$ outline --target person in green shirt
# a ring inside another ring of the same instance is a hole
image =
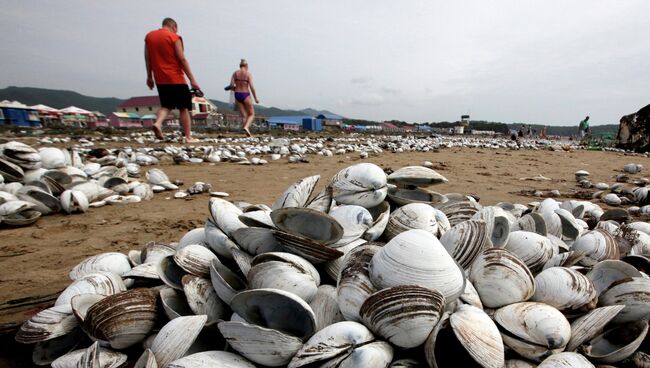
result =
[[[581,138],[584,138],[587,134],[589,131],[589,116],[586,116],[586,118],[580,122],[579,127],[579,133]]]

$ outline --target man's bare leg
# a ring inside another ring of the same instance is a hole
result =
[[[184,109],[179,109],[180,116],[180,120],[182,125],[185,137],[185,143],[195,143],[199,141],[195,139],[192,139],[191,134],[191,122],[189,110],[186,108],[182,108]]]
[[[162,123],[164,122],[168,115],[170,111],[169,109],[162,107],[158,110],[157,114],[157,118],[155,122],[153,127],[154,133],[157,139],[163,140],[164,139],[164,135],[162,133]]]

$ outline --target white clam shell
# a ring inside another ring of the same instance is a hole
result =
[[[611,285],[600,294],[598,302],[598,306],[625,305],[625,307],[613,320],[614,323],[623,323],[639,321],[650,316],[650,304],[646,301],[650,300],[650,279],[639,277],[634,277],[617,281]]]
[[[82,276],[78,279],[74,281],[60,294],[55,303],[55,306],[62,305],[69,305],[72,298],[73,297],[80,294],[91,294],[112,295],[126,290],[125,284],[120,276],[110,272],[99,271],[97,272],[89,273]]]
[[[369,266],[370,278],[375,286],[380,289],[396,286],[407,285],[415,285],[439,291],[444,295],[447,303],[453,302],[465,289],[465,276],[460,268],[435,236],[428,232],[418,229],[414,229],[399,234],[377,252],[373,257]]]
[[[387,240],[394,238],[398,234],[411,229],[421,229],[431,233],[436,236],[439,236],[439,228],[437,218],[437,214],[438,210],[429,205],[421,203],[412,203],[403,206],[391,213],[384,233]]]
[[[273,210],[288,207],[304,207],[315,188],[320,178],[320,175],[314,175],[301,179],[293,184],[275,201],[271,207]]]
[[[608,259],[618,259],[619,254],[618,247],[614,238],[608,232],[598,229],[583,233],[571,246],[571,250],[584,252],[587,256],[580,263],[586,266],[591,266],[600,261]]]
[[[541,368],[594,368],[594,365],[582,355],[580,354],[569,352],[563,352],[551,355],[543,361],[536,367]]]
[[[328,285],[320,285],[315,296],[309,304],[313,311],[316,318],[316,332],[327,326],[344,320],[337,301],[337,290],[334,286]]]
[[[170,368],[207,368],[211,367],[228,368],[254,368],[255,365],[239,355],[233,353],[222,351],[204,351],[188,355],[172,362],[167,366]]]
[[[558,349],[564,349],[570,339],[571,333],[570,324],[561,312],[554,308],[543,303],[523,302],[508,305],[497,310],[493,317],[500,329],[507,332],[502,334],[503,342],[524,357],[533,360],[538,360],[549,352]]]
[[[562,311],[569,310],[574,310],[582,308],[593,309],[597,302],[597,293],[591,281],[584,275],[572,269],[563,267],[553,267],[545,270],[538,274],[535,278],[536,289],[531,301],[535,301],[545,303],[554,307]]]
[[[498,248],[485,249],[478,257],[470,269],[469,279],[477,291],[481,298],[483,305],[492,308],[497,308],[514,303],[525,301],[534,295],[535,289],[535,282],[533,276],[524,263],[508,251]]]
[[[510,215],[506,211],[499,207],[495,206],[487,206],[480,209],[477,213],[473,215],[472,219],[482,220],[486,222],[487,227],[487,231],[490,235],[490,239],[494,247],[502,247],[507,243],[510,235]]]
[[[96,342],[88,348],[73,351],[58,358],[51,364],[52,368],[65,368],[88,367],[94,367],[117,368],[122,366],[127,362],[128,356],[122,353],[113,351],[102,347]]]
[[[183,290],[185,294],[188,304],[193,313],[197,315],[206,315],[208,318],[205,325],[210,325],[215,323],[219,320],[224,319],[228,311],[227,305],[218,297],[210,281],[205,279],[190,275],[185,275],[182,279]]]
[[[60,196],[61,206],[64,211],[69,214],[76,211],[81,212],[86,212],[89,207],[89,203],[87,198],[83,192],[76,190],[65,190]]]
[[[256,256],[252,261],[250,270],[247,275],[250,290],[251,289],[257,289],[270,288],[284,290],[295,294],[304,300],[309,303],[317,293],[317,289],[320,284],[320,276],[318,272],[311,263],[300,257],[292,254],[280,252],[270,252]]]
[[[199,316],[184,316],[173,319],[163,326],[156,336],[150,348],[156,358],[156,361],[159,367],[164,368],[168,366],[171,362],[177,360],[185,354],[201,331],[207,319],[204,314]]]
[[[204,246],[196,244],[190,244],[181,248],[177,249],[173,257],[177,265],[187,272],[196,276],[203,277],[207,277],[209,274],[209,270],[210,264],[217,256]]]
[[[398,286],[381,290],[368,297],[362,306],[360,312],[363,323],[380,336],[386,339],[393,344],[402,348],[413,348],[422,344],[427,338],[439,320],[445,305],[445,300],[443,295],[437,291],[417,286]]]
[[[531,272],[536,272],[542,269],[545,263],[559,251],[548,238],[533,232],[523,231],[513,231],[505,245],[505,249],[511,252],[524,262]]]
[[[346,168],[338,172],[331,180],[330,185],[333,191],[333,199],[342,204],[358,205],[366,208],[370,208],[379,204],[385,199],[387,192],[387,178],[383,170],[376,165],[369,163],[360,163]]]
[[[481,220],[468,220],[457,224],[447,231],[440,237],[440,241],[447,250],[463,269],[468,270],[471,265],[484,249],[491,247],[490,235],[487,230],[487,224]]]
[[[450,317],[449,322],[457,338],[465,348],[473,359],[484,367],[489,368],[499,368],[504,366],[504,346],[497,327],[487,314],[478,308],[467,305],[462,305]]]
[[[76,280],[87,274],[99,271],[108,271],[121,276],[132,269],[128,257],[122,253],[112,252],[106,252],[108,253],[103,253],[87,258],[78,264],[70,271],[69,276],[70,280]]]
[[[626,306],[623,305],[612,305],[614,306],[609,306],[597,308],[571,322],[571,338],[566,347],[566,351],[574,351],[583,343],[593,338],[602,331],[605,326]]]
[[[280,366],[286,366],[299,349],[303,346],[302,340],[298,338],[276,330],[250,324],[243,322],[227,321],[218,323],[218,328],[233,349],[255,363],[273,367]]]
[[[77,320],[73,314],[70,304],[59,305],[43,310],[36,314],[29,320],[23,323],[16,336],[16,342],[27,344],[39,342],[53,339],[60,336],[67,334],[79,325]]]
[[[369,264],[372,258],[381,248],[376,245],[369,244],[360,246],[350,251],[345,257],[337,284],[337,299],[340,310],[346,320],[355,321],[360,321],[361,319],[359,312],[364,301],[376,290],[370,279],[369,272]]]
[[[331,325],[319,331],[307,341],[289,363],[288,368],[295,368],[307,366],[325,365],[331,362],[341,367],[387,367],[392,360],[393,352],[389,344],[376,341],[372,333],[364,326],[358,323],[349,321],[343,321]]]

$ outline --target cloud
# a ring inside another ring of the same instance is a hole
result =
[[[398,89],[388,87],[384,87],[380,89],[380,91],[382,94],[391,95],[397,95],[402,93],[402,91]]]
[[[385,100],[384,97],[377,93],[364,93],[366,94],[361,94],[355,97],[351,100],[353,104],[358,105],[374,106],[382,104]]]
[[[350,79],[350,83],[355,84],[368,84],[372,79],[369,77],[356,77],[358,78],[354,78]]]

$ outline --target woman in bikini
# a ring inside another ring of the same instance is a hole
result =
[[[230,85],[234,87],[234,93],[237,107],[244,121],[243,129],[250,138],[251,135],[249,128],[254,119],[255,115],[254,109],[251,97],[251,92],[256,104],[259,103],[253,83],[252,79],[252,75],[248,70],[248,65],[246,60],[242,59],[240,63],[240,69],[234,72],[231,79]]]

